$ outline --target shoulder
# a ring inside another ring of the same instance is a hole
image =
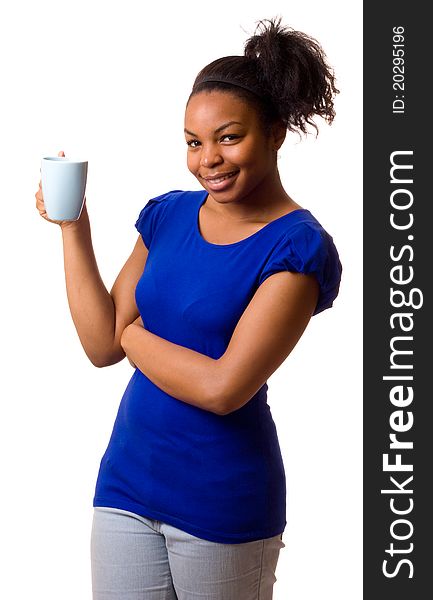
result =
[[[183,190],[170,190],[152,198],[148,199],[142,210],[146,209],[148,207],[157,205],[158,206],[164,206],[168,204],[168,203],[172,203],[176,201],[180,196],[190,193]]]
[[[201,193],[200,191],[178,190],[171,190],[155,197],[148,199],[146,203],[140,212],[140,215],[145,213],[148,209],[165,210],[169,207],[176,204],[180,202],[184,202],[189,200]]]
[[[278,271],[285,270],[315,275],[320,285],[320,298],[314,314],[332,306],[333,301],[338,294],[342,272],[342,266],[337,248],[331,235],[312,214],[309,210],[304,210],[295,221],[290,223],[277,241],[261,275],[259,284],[269,276]]]
[[[314,266],[314,263],[319,261],[331,251],[336,250],[333,238],[310,211],[306,211],[300,219],[285,231],[280,240],[281,248],[291,251],[291,255],[300,271],[311,271]]]
[[[145,244],[149,250],[151,241],[155,235],[157,230],[167,218],[172,211],[176,211],[180,208],[180,203],[184,203],[192,200],[192,198],[197,196],[200,192],[187,191],[183,190],[171,190],[162,194],[149,199],[141,210],[135,223],[135,227],[142,236]]]

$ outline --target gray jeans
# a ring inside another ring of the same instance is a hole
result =
[[[91,537],[91,561],[93,600],[272,600],[275,571],[280,551],[285,545],[280,535],[261,540],[237,544],[221,544],[198,538],[163,522],[143,517],[128,511],[105,507],[94,507]]]

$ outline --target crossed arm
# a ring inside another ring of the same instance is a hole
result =
[[[151,381],[165,392],[180,400],[219,415],[225,415],[242,407],[249,400],[284,361],[298,342],[310,319],[317,303],[319,292],[318,280],[312,275],[283,271],[271,275],[261,284],[238,322],[226,351],[218,360],[168,341],[148,331],[135,321],[124,329],[120,343],[127,356]]]

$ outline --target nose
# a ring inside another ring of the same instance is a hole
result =
[[[203,144],[202,146],[200,158],[200,165],[209,168],[216,164],[220,164],[223,160],[219,152],[217,144]]]

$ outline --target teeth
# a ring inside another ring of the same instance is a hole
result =
[[[232,173],[228,175],[220,178],[210,180],[209,179],[210,183],[219,183],[233,176],[236,173]]]

